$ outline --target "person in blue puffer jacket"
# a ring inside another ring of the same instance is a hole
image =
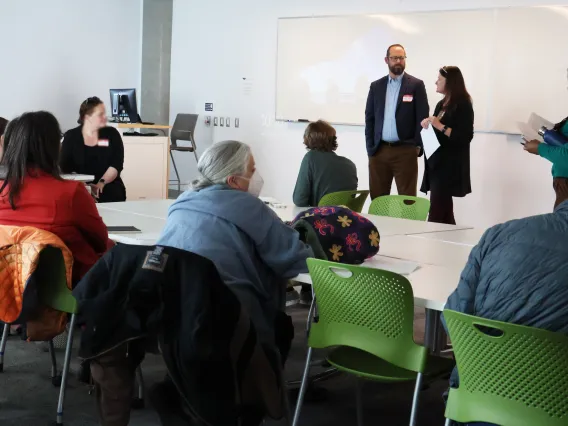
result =
[[[445,308],[489,319],[544,329],[554,332],[568,334],[568,218],[568,194],[561,188],[555,186],[557,205],[553,213],[539,215],[511,221],[497,225],[487,230],[476,247],[471,252],[457,288],[448,298]],[[450,382],[450,387],[459,387],[458,372],[454,370]],[[486,423],[470,423],[469,426],[489,425]]]

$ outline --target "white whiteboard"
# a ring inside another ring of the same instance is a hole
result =
[[[527,120],[532,111],[554,122],[568,115],[568,6],[550,6],[546,7],[415,13],[410,14],[278,19],[278,51],[276,101],[276,118],[282,120],[316,120],[321,118],[336,124],[363,125],[365,105],[370,83],[388,74],[384,58],[388,45],[402,43],[407,51],[407,72],[423,80],[426,86],[431,112],[441,96],[435,93],[435,81],[440,67],[444,65],[458,65],[462,71],[474,102],[476,130],[512,133],[518,133],[516,122]]]

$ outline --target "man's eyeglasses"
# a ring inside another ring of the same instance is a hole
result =
[[[397,61],[403,61],[408,57],[404,56],[390,56],[389,59],[390,60],[394,62]]]

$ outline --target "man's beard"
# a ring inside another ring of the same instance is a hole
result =
[[[404,72],[405,68],[403,65],[397,64],[396,65],[390,66],[389,67],[390,72],[395,75],[400,75]]]

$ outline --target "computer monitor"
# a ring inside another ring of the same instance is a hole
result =
[[[136,91],[133,87],[132,89],[110,89],[110,95],[111,101],[110,105],[111,109],[112,118],[118,121],[133,123],[141,122],[137,109]]]

